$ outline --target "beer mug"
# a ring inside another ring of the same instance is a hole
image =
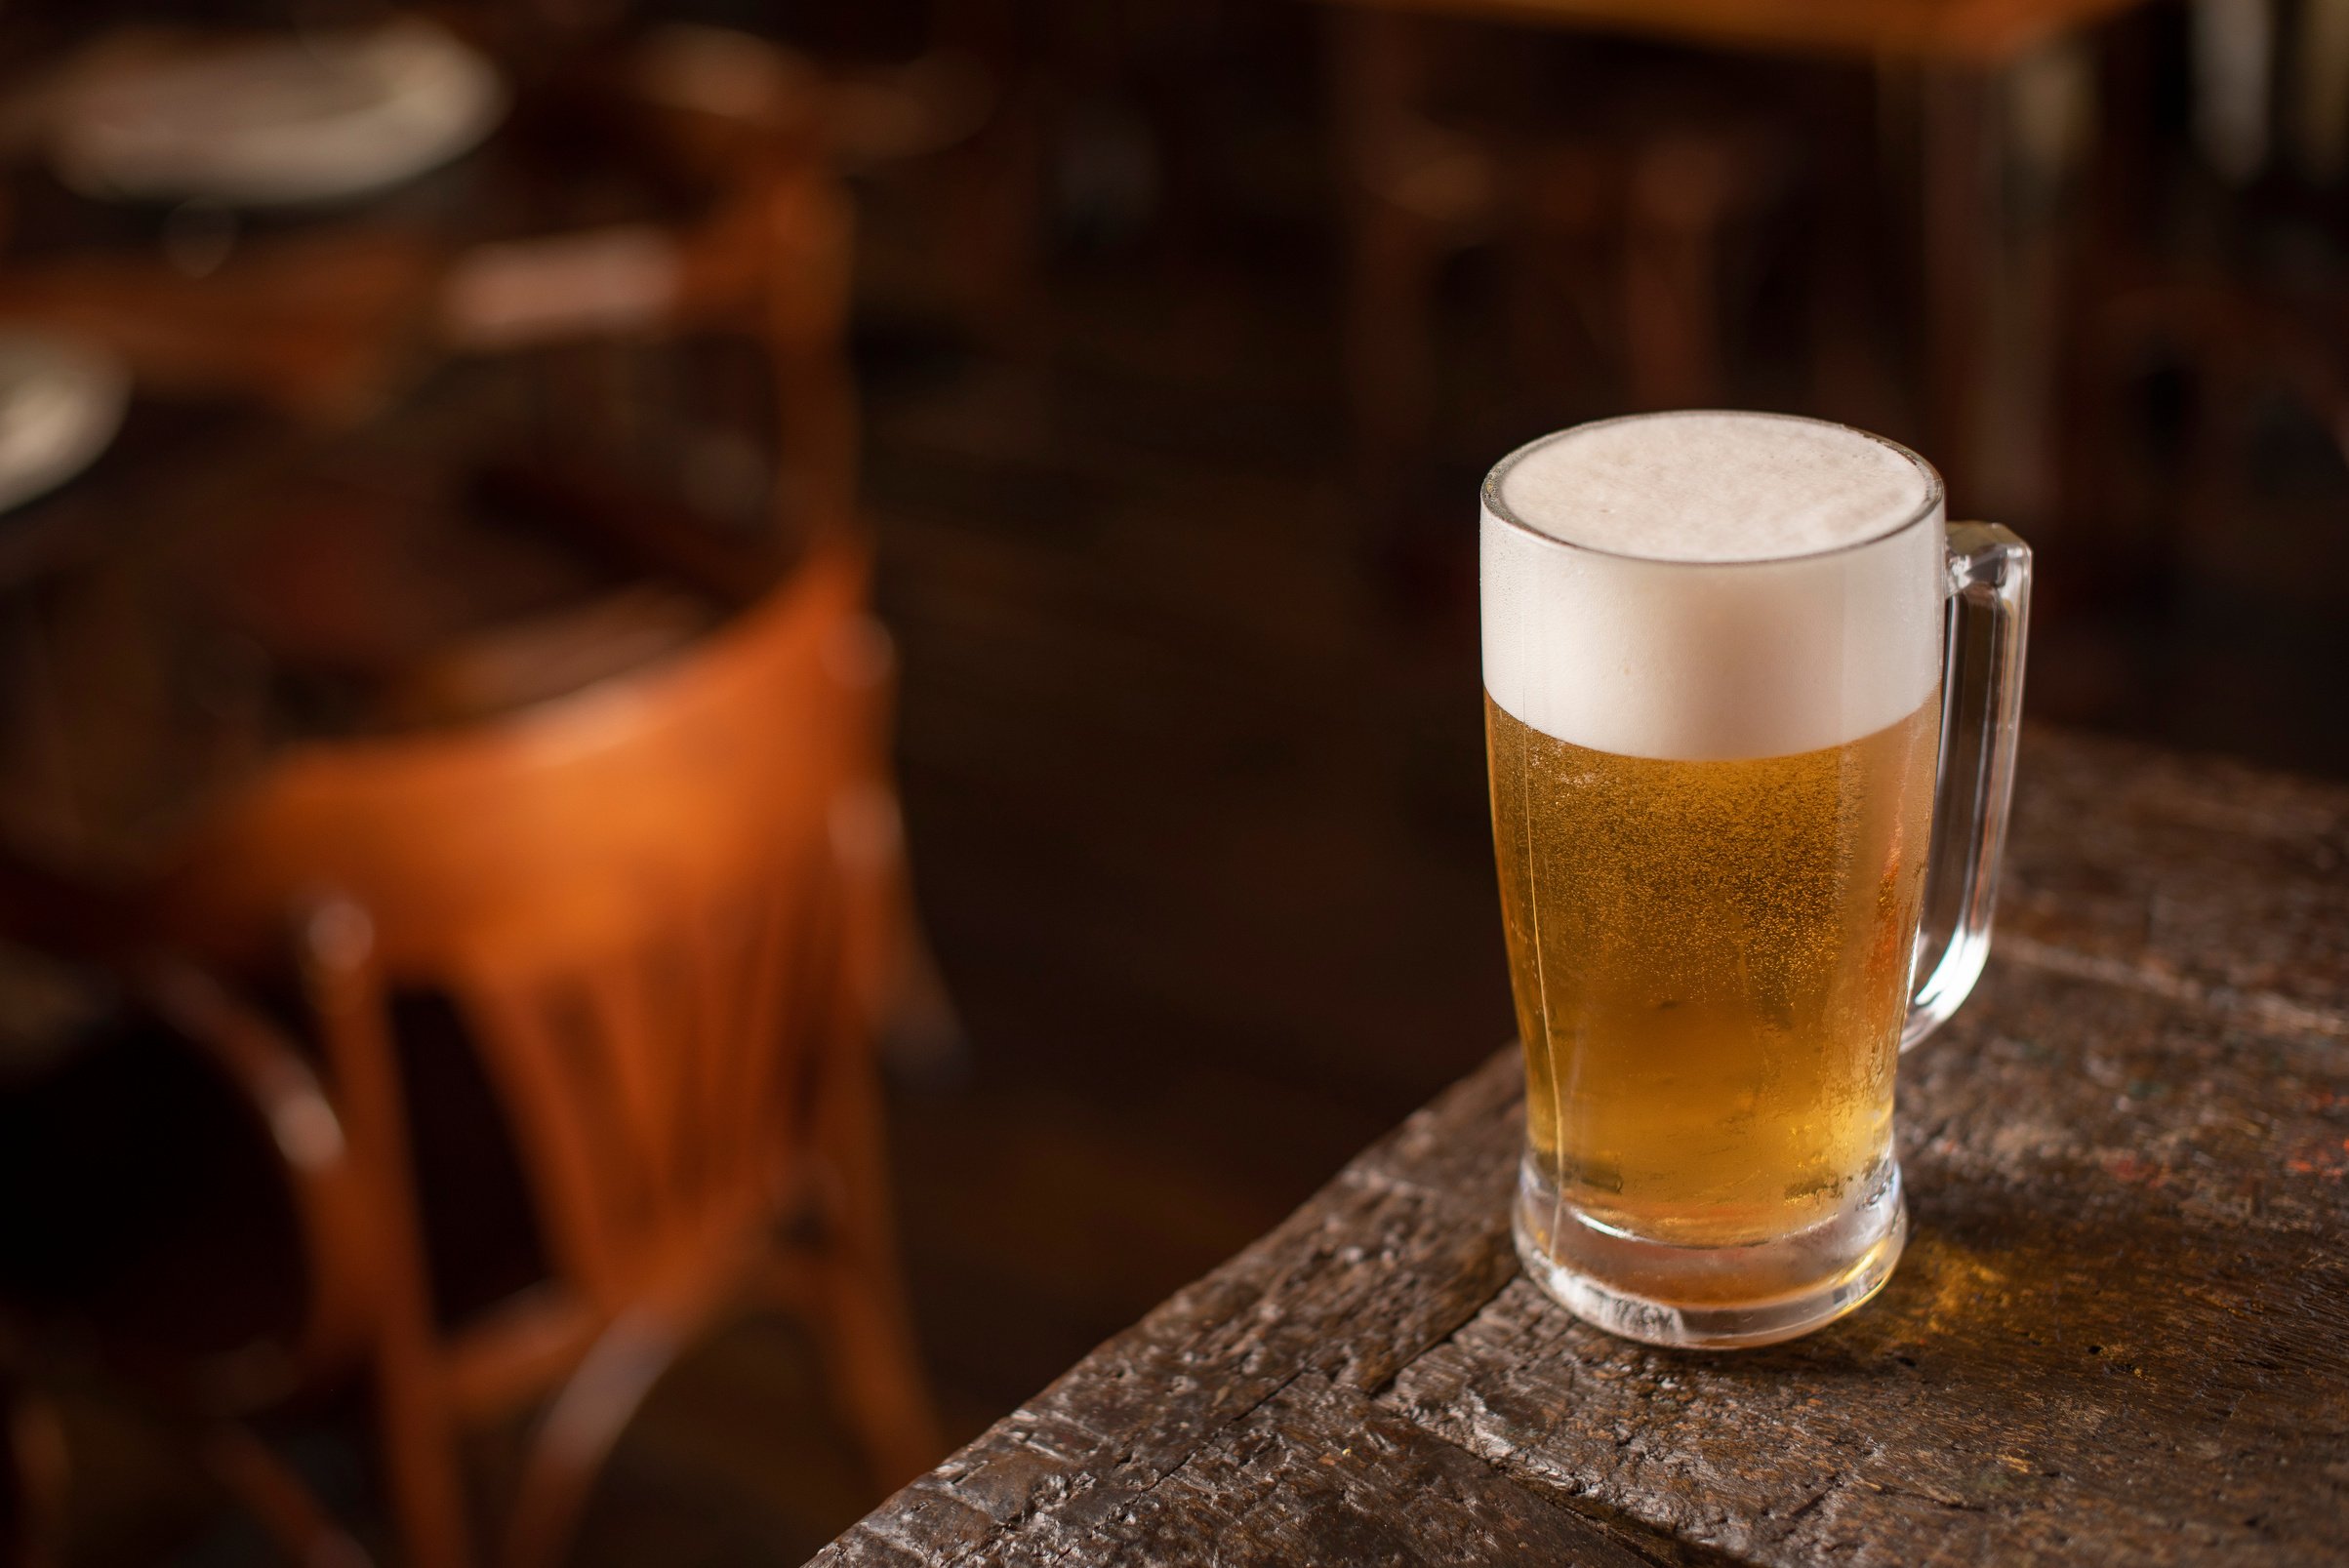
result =
[[[1530,1277],[1595,1326],[1654,1345],[1728,1347],[1770,1344],[1823,1326],[1868,1300],[1895,1267],[1907,1229],[1892,1124],[1896,1056],[1951,1017],[1982,971],[2009,800],[2022,685],[2030,551],[2002,527],[1946,523],[1939,475],[1907,448],[1838,424],[1781,416],[1695,411],[1596,422],[1532,442],[1502,461],[1483,483],[1480,530],[1482,654],[1493,823],[1506,935],[1526,1070],[1527,1132],[1513,1228]]]

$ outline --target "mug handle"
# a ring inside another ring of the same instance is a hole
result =
[[[1932,847],[1913,972],[1920,977],[1899,1043],[1903,1052],[1926,1037],[1951,1017],[1971,991],[1987,961],[2000,866],[2007,831],[2023,693],[2032,553],[2020,539],[2005,527],[1975,521],[1947,524],[1946,568],[1949,598],[1943,674],[1943,707]]]

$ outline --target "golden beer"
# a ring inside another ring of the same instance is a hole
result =
[[[1551,738],[1486,698],[1485,708],[1494,830],[1507,945],[1526,1066],[1530,1176],[1583,1225],[1682,1248],[1734,1248],[1784,1237],[1831,1221],[1889,1181],[1894,1075],[1926,865],[1939,728],[1938,696],[1892,724],[1845,744],[1782,756],[1689,761],[1611,754]]]
[[[2029,584],[2029,549],[1994,525],[1945,522],[1939,477],[1909,450],[1839,424],[1765,414],[1694,411],[1596,422],[1532,441],[1497,463],[1482,486],[1478,540],[1482,671],[1497,870],[1526,1072],[1526,1139],[1512,1220],[1518,1254],[1536,1285],[1588,1322],[1651,1344],[1721,1347],[1766,1344],[1817,1329],[1865,1303],[1891,1275],[1907,1237],[1907,1213],[1892,1136],[1896,1057],[1953,1014],[1983,969],[2012,774]],[[1944,655],[1972,634],[1986,657],[1962,663],[1950,704],[1973,776],[1941,799]]]

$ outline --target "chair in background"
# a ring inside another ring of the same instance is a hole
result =
[[[374,1278],[371,1213],[336,1115],[310,1061],[274,1025],[181,958],[155,954],[136,905],[0,850],[0,929],[9,945],[13,1049],[40,1041],[35,1058],[15,1062],[6,1102],[10,1241],[0,1356],[0,1561],[51,1564],[61,1560],[73,1469],[58,1407],[96,1392],[206,1469],[303,1563],[363,1564],[367,1557],[265,1445],[221,1413],[268,1405],[350,1372],[364,1348]],[[223,1163],[248,1174],[263,1167],[235,1156],[258,1146],[275,1154],[260,1184],[221,1179]],[[174,1246],[190,1208],[210,1220],[203,1246]],[[305,1282],[273,1263],[297,1252],[311,1263]],[[151,1097],[123,1096],[131,1081]]]
[[[222,972],[301,974],[324,1061],[202,970],[140,963],[140,990],[264,1126],[286,1178],[309,1272],[307,1321],[275,1348],[163,1378],[217,1470],[304,1561],[354,1548],[240,1418],[368,1365],[379,1392],[389,1491],[411,1559],[439,1566],[475,1556],[456,1447],[459,1432],[552,1395],[502,1528],[508,1561],[555,1557],[605,1449],[674,1349],[729,1305],[782,1302],[806,1311],[875,1473],[893,1484],[936,1457],[892,1254],[871,1040],[889,991],[927,970],[913,948],[883,741],[887,640],[864,615],[865,565],[854,510],[855,413],[843,357],[848,224],[814,128],[774,51],[658,33],[532,63],[517,138],[572,168],[583,145],[628,163],[659,200],[654,217],[558,221],[461,243],[399,218],[323,222],[241,247],[201,279],[146,258],[70,256],[0,279],[0,309],[65,318],[125,353],[150,389],[263,405],[300,431],[339,433],[376,422],[429,361],[545,360],[544,394],[478,481],[491,498],[623,569],[628,588],[438,645],[381,672],[366,729],[404,737],[314,744],[259,769],[205,826],[154,906],[154,934]],[[486,1315],[444,1322],[436,1307],[391,1004],[424,991],[447,1000],[490,1087],[533,1213],[548,1277]],[[764,454],[753,515],[727,528],[611,461],[628,448],[628,356],[697,334],[749,342],[767,374],[746,407]],[[335,602],[303,595],[305,625],[335,624]],[[344,570],[325,581],[373,593],[382,580]]]
[[[64,1481],[63,1444],[55,1410],[22,1377],[10,1347],[10,1359],[0,1363],[0,1555],[19,1568],[59,1568],[58,1548],[61,1532],[61,1502]]]
[[[873,0],[858,7],[801,8],[778,20],[784,46],[804,64],[806,100],[814,104],[832,162],[858,196],[862,246],[859,268],[860,304],[884,316],[947,317],[975,344],[1006,358],[1033,357],[1040,349],[1039,246],[1043,204],[1042,84],[1033,65],[1023,63],[1025,9],[1014,0]]]
[[[495,508],[538,523],[640,578],[648,575],[729,610],[756,602],[801,549],[856,531],[857,411],[845,355],[852,223],[788,56],[743,34],[674,28],[654,33],[569,84],[564,113],[652,156],[659,168],[706,192],[698,218],[666,225],[624,223],[475,245],[453,256],[438,287],[435,334],[441,352],[463,357],[543,356],[547,396],[518,439],[476,477],[475,492]],[[495,629],[436,651],[384,684],[379,714],[401,727],[478,717],[578,687],[594,675],[626,667],[682,620],[668,603],[635,589]],[[686,453],[689,468],[711,430],[642,429],[644,412],[612,391],[642,373],[626,361],[645,345],[716,335],[751,345],[764,385],[724,409],[718,435],[750,481],[727,487],[749,500],[728,518],[697,496],[692,472],[650,475],[628,466],[624,455]]]
[[[324,1086],[365,1200],[362,1245],[314,1254],[318,1292],[341,1300],[361,1279],[389,1489],[412,1561],[458,1566],[473,1556],[457,1451],[459,1434],[550,1394],[503,1528],[506,1562],[542,1565],[557,1558],[602,1457],[670,1357],[731,1307],[790,1305],[815,1327],[837,1395],[880,1480],[895,1485],[936,1458],[936,1427],[918,1372],[894,1257],[872,1038],[907,912],[884,750],[887,641],[865,614],[862,553],[838,543],[822,548],[775,594],[681,657],[490,725],[298,750],[223,810],[169,883],[160,927],[212,964],[254,972],[289,942],[325,1055]],[[548,1278],[464,1322],[436,1320],[390,1004],[420,990],[445,996],[476,1054],[508,1133],[547,1262]]]
[[[1599,80],[1566,97],[1580,112],[1560,126],[1478,104],[1476,115],[1446,113],[1438,102],[1444,47],[1479,41],[1438,32],[1440,22],[1342,6],[1329,17],[1332,103],[1351,251],[1347,339],[1349,393],[1360,466],[1374,500],[1391,503],[1424,465],[1434,426],[1438,382],[1432,315],[1438,271],[1450,255],[1483,244],[1503,251],[1511,347],[1521,377],[1546,393],[1585,385],[1594,359],[1634,409],[1700,405],[1719,400],[1723,377],[1723,249],[1733,227],[1764,207],[1784,184],[1785,150],[1762,123],[1716,112],[1678,112],[1685,93],[1643,96]],[[1484,70],[1490,49],[1465,69],[1485,95],[1513,102]],[[1589,349],[1574,365],[1571,344]]]
[[[756,599],[809,539],[853,526],[855,409],[843,350],[850,258],[848,212],[828,166],[827,132],[788,52],[717,29],[655,29],[513,63],[521,87],[511,123],[442,188],[332,217],[276,221],[246,239],[232,223],[201,270],[162,250],[57,245],[0,266],[0,314],[66,327],[121,355],[144,395],[254,407],[284,420],[297,439],[330,443],[381,425],[433,374],[502,365],[516,385],[446,454],[484,468],[470,498],[631,579],[620,593],[481,623],[420,648],[358,628],[464,622],[466,585],[349,568],[316,574],[299,595],[227,583],[218,597],[263,607],[233,624],[234,636],[285,670],[324,662],[371,691],[358,722],[406,726],[489,712],[577,688],[700,629],[674,603],[636,591],[647,575],[725,609]],[[696,375],[670,364],[652,397],[644,361],[713,340],[749,347],[749,374]],[[694,466],[719,445],[734,515],[716,516],[687,473],[630,470]],[[364,551],[369,530],[293,521],[311,554]],[[318,600],[339,583],[348,603],[307,602],[298,624],[264,612],[271,598]],[[317,646],[318,626],[344,627],[341,646]]]
[[[2078,190],[2063,326],[2061,540],[2046,552],[2045,618],[2053,648],[2042,696],[2065,721],[2168,728],[2177,738],[2322,768],[2332,760],[2322,738],[2279,753],[2272,736],[2329,733],[2294,722],[2343,653],[2335,604],[2349,565],[2339,501],[2349,471],[2349,227],[2341,199],[2348,12],[2329,0],[2273,7],[2206,6],[2187,15],[2154,13],[2109,34],[2100,55],[2097,163]],[[2230,28],[2276,25],[2275,47],[2241,48]]]

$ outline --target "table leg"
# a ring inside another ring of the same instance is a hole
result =
[[[1943,68],[1926,73],[1920,98],[1931,452],[1948,479],[1953,514],[1984,515],[2028,526],[2054,522],[2059,319],[2065,261],[2068,197],[2092,122],[2092,75],[2082,44],[2065,40],[2000,68]]]
[[[1984,504],[1976,487],[1981,470],[1990,302],[2000,257],[1999,207],[1994,181],[1989,78],[1979,68],[1928,68],[1919,88],[1927,396],[1932,458],[1947,482],[1953,515],[1964,515]]]

